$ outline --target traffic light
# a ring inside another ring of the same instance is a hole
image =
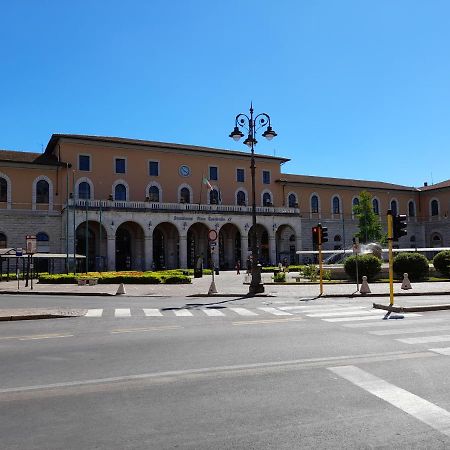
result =
[[[319,245],[319,242],[320,230],[319,226],[316,226],[312,227],[312,240],[314,245]]]
[[[328,234],[327,232],[328,228],[323,226],[320,224],[319,223],[320,233],[320,244],[322,244],[326,242],[328,242]]]
[[[407,235],[407,232],[406,227],[407,229],[406,215],[395,215],[397,216],[393,216],[393,240],[397,242],[400,237]]]

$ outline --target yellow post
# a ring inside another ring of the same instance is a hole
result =
[[[387,214],[388,234],[388,239],[389,261],[389,272],[390,294],[390,306],[394,306],[394,300],[393,277],[393,250],[392,252],[393,244],[393,217],[390,209]]]
[[[323,272],[322,253],[322,246],[320,241],[318,246],[319,250],[319,271],[320,289],[320,295],[324,294],[323,293]]]

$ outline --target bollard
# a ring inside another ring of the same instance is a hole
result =
[[[401,289],[407,290],[412,289],[412,287],[410,281],[408,277],[408,273],[404,273],[404,276],[403,281],[401,287]]]
[[[363,276],[362,278],[362,282],[361,286],[360,291],[359,291],[361,295],[364,295],[368,293],[371,293],[371,291],[367,281],[367,276]]]
[[[120,283],[120,284],[116,293],[116,295],[126,294],[125,288],[123,283]]]

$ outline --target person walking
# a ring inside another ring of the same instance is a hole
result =
[[[235,267],[237,272],[237,275],[241,274],[240,273],[240,260],[237,260]]]

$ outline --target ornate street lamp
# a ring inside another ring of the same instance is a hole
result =
[[[258,129],[267,126],[262,136],[269,140],[278,135],[271,127],[270,116],[265,113],[261,113],[253,117],[253,107],[251,103],[250,110],[250,116],[242,113],[238,114],[235,119],[235,126],[229,137],[238,142],[244,135],[240,129],[244,129],[249,132],[243,143],[251,148],[251,163],[250,167],[251,171],[252,195],[252,223],[251,236],[252,240],[251,245],[252,258],[251,273],[251,280],[249,288],[249,295],[252,296],[258,293],[264,292],[264,286],[261,281],[261,275],[260,266],[258,266],[259,255],[259,251],[257,243],[256,220],[256,206],[255,169],[254,146],[257,142],[255,136]]]

